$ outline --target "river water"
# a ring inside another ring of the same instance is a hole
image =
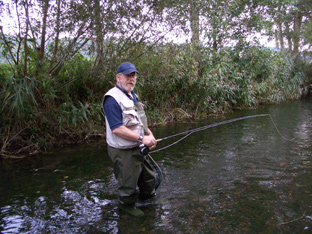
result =
[[[167,149],[150,154],[162,169],[164,180],[157,191],[157,197],[151,201],[136,203],[146,214],[142,217],[132,217],[119,211],[117,199],[116,181],[113,175],[112,166],[107,154],[105,141],[67,148],[47,155],[38,155],[20,159],[8,159],[0,161],[0,233],[7,233],[225,233],[312,233],[312,97],[301,100],[275,105],[260,107],[256,110],[238,111],[231,114],[212,116],[205,120],[193,122],[173,123],[153,129],[154,135],[159,138],[222,121],[251,115],[269,114],[274,121],[268,116],[246,119],[194,133],[179,143]],[[164,147],[180,138],[158,142],[158,148]]]

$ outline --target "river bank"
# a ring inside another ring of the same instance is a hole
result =
[[[41,151],[37,145],[35,146],[35,150],[33,151],[25,150],[34,147],[30,145],[27,145],[22,148],[14,149],[11,151],[7,151],[3,154],[1,154],[2,158],[21,158],[34,155],[43,153],[48,154],[54,151],[57,151],[63,148],[71,145],[75,147],[78,145],[87,145],[94,142],[101,140],[105,140],[106,134],[105,123],[101,122],[103,124],[97,125],[99,124],[94,124],[89,132],[85,131],[83,135],[76,135],[76,137],[70,137],[70,139],[67,137],[63,139],[56,140],[49,149],[49,151]],[[194,114],[190,114],[180,111],[175,118],[171,113],[168,117],[167,121],[163,121],[160,123],[152,122],[150,125],[151,128],[157,128],[158,126],[162,126],[167,124],[171,122],[184,122],[186,121],[190,123],[202,120],[200,119],[193,119]],[[213,113],[209,115],[202,119],[208,119],[211,117],[224,115],[225,117],[229,113],[238,113],[242,111],[245,111],[249,109],[254,109],[263,108],[264,104],[257,107],[247,108],[244,110],[239,110],[228,112]],[[309,97],[310,91],[309,87],[304,88],[303,96],[299,99],[304,99]],[[293,100],[286,102],[295,102]]]
[[[233,112],[250,108],[254,109],[262,105],[282,103],[287,100],[298,100],[308,92],[307,87],[311,82],[303,70],[301,62],[297,64],[284,53],[273,51],[267,48],[251,46],[231,48],[222,48],[217,52],[205,47],[196,47],[192,45],[175,45],[167,44],[151,49],[141,60],[136,62],[136,67],[141,72],[137,80],[135,91],[140,97],[146,108],[147,115],[151,126],[161,125],[169,122],[187,120],[192,121],[206,118],[210,116]],[[79,57],[75,63],[63,68],[58,77],[40,76],[14,78],[14,73],[6,69],[0,82],[2,88],[0,98],[1,107],[0,154],[4,157],[23,155],[31,155],[43,152],[49,152],[57,148],[72,144],[81,144],[96,138],[105,136],[105,123],[101,104],[103,95],[108,90],[115,85],[115,67],[111,67],[104,74],[98,74],[90,68],[91,61],[83,57]]]

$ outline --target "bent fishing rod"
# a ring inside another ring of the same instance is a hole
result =
[[[156,140],[158,142],[170,139],[179,136],[184,135],[186,135],[177,141],[165,147],[150,152],[148,147],[144,145],[142,145],[140,146],[141,154],[146,155],[149,153],[153,153],[158,152],[162,150],[166,149],[178,143],[186,138],[192,134],[196,132],[202,131],[210,128],[238,121],[253,118],[269,116],[278,133],[279,133],[281,137],[288,141],[292,141],[294,139],[289,140],[284,137],[283,136],[278,129],[272,118],[270,114],[262,114],[258,115],[246,116],[243,117],[227,120],[220,122],[193,129],[179,133]]]
[[[209,128],[215,127],[221,125],[227,124],[233,122],[246,119],[258,117],[268,116],[268,114],[262,114],[260,115],[247,116],[233,119],[232,119],[208,125],[194,129],[193,129],[183,132],[173,135],[169,136],[159,139],[157,139],[158,143],[160,141],[166,140],[177,136],[188,134],[205,130]]]

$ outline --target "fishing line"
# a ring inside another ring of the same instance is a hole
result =
[[[290,139],[288,139],[283,136],[278,129],[271,115],[269,114],[261,114],[259,115],[255,115],[242,117],[228,120],[212,124],[201,127],[183,132],[169,136],[159,139],[157,139],[158,142],[161,141],[176,137],[181,135],[185,135],[185,136],[169,145],[168,145],[164,147],[150,152],[151,153],[155,153],[168,148],[178,143],[186,138],[192,134],[192,133],[202,131],[207,129],[210,128],[238,121],[247,119],[252,118],[262,117],[269,116],[275,128],[279,134],[284,140],[288,141],[292,141],[296,138]]]
[[[291,138],[293,139],[288,139],[283,136],[278,129],[277,126],[274,121],[271,115],[269,115],[270,118],[276,130],[283,139],[287,141],[292,141],[298,137]]]
[[[152,155],[148,154],[147,155],[149,158],[151,162],[151,165],[155,174],[155,190],[157,190],[157,189],[160,185],[163,179],[162,171],[161,170],[159,166],[158,165],[151,156]]]
[[[175,143],[170,144],[165,147],[155,150],[149,153],[153,153],[158,152],[162,150],[166,149],[178,143],[186,138],[192,134],[194,132],[192,132],[188,133],[188,134],[177,141],[173,142]],[[160,141],[165,140],[170,138],[168,138],[164,139],[163,137],[163,139],[159,139],[156,141]]]
[[[294,138],[290,140],[286,138],[281,134],[276,125],[271,115],[269,114],[260,114],[262,115],[258,115],[248,116],[232,119],[216,123],[208,125],[194,129],[183,132],[169,136],[159,139],[157,139],[158,142],[161,141],[176,137],[182,135],[186,135],[184,136],[178,140],[162,148],[149,152],[149,150],[147,146],[142,146],[146,148],[143,150],[144,154],[142,155],[147,155],[151,161],[151,165],[155,174],[155,191],[159,187],[163,179],[162,171],[158,165],[153,159],[150,154],[155,153],[168,148],[178,143],[188,137],[195,132],[206,130],[206,129],[230,123],[241,120],[252,118],[269,116],[275,128],[279,134],[284,140],[288,141],[292,141],[296,138]]]

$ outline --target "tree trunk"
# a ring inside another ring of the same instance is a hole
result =
[[[199,10],[196,2],[191,2],[190,11],[190,21],[192,37],[191,39],[192,43],[198,43],[199,41],[200,32],[199,27]]]
[[[54,46],[52,58],[50,64],[49,68],[48,70],[50,74],[53,67],[54,61],[55,61],[58,49],[59,36],[60,32],[60,20],[61,10],[60,3],[61,5],[61,0],[57,0],[57,9],[56,24],[55,33],[56,31],[54,42]]]
[[[301,11],[299,11],[295,13],[294,22],[294,35],[293,40],[294,44],[293,55],[296,59],[297,58],[299,51],[300,36],[302,20],[302,15]]]
[[[93,67],[100,66],[103,62],[104,48],[103,50],[104,43],[102,29],[103,31],[103,20],[101,8],[99,0],[95,0],[94,2],[95,6],[95,10],[94,8],[95,14],[95,21],[96,47],[96,58]]]
[[[281,50],[284,50],[285,49],[284,42],[284,37],[282,25],[283,24],[279,23],[279,38]]]
[[[42,25],[41,42],[39,58],[39,63],[41,63],[44,56],[45,50],[45,45],[46,31],[47,15],[49,7],[49,0],[45,0],[44,2],[43,9],[43,20]]]
[[[24,40],[24,76],[27,76],[28,72],[27,69],[28,55],[27,51],[28,53],[27,44],[28,35],[29,23],[29,19],[28,4],[27,0],[25,2],[25,7],[24,5],[25,9],[26,21],[26,26]]]
[[[276,30],[274,31],[275,41],[275,46],[276,48],[280,48],[279,43],[280,45],[278,38],[279,38],[279,34],[278,30]]]
[[[289,52],[292,52],[293,50],[293,46],[292,39],[288,23],[286,23],[285,28],[285,33],[287,38],[288,44],[288,48]]]

